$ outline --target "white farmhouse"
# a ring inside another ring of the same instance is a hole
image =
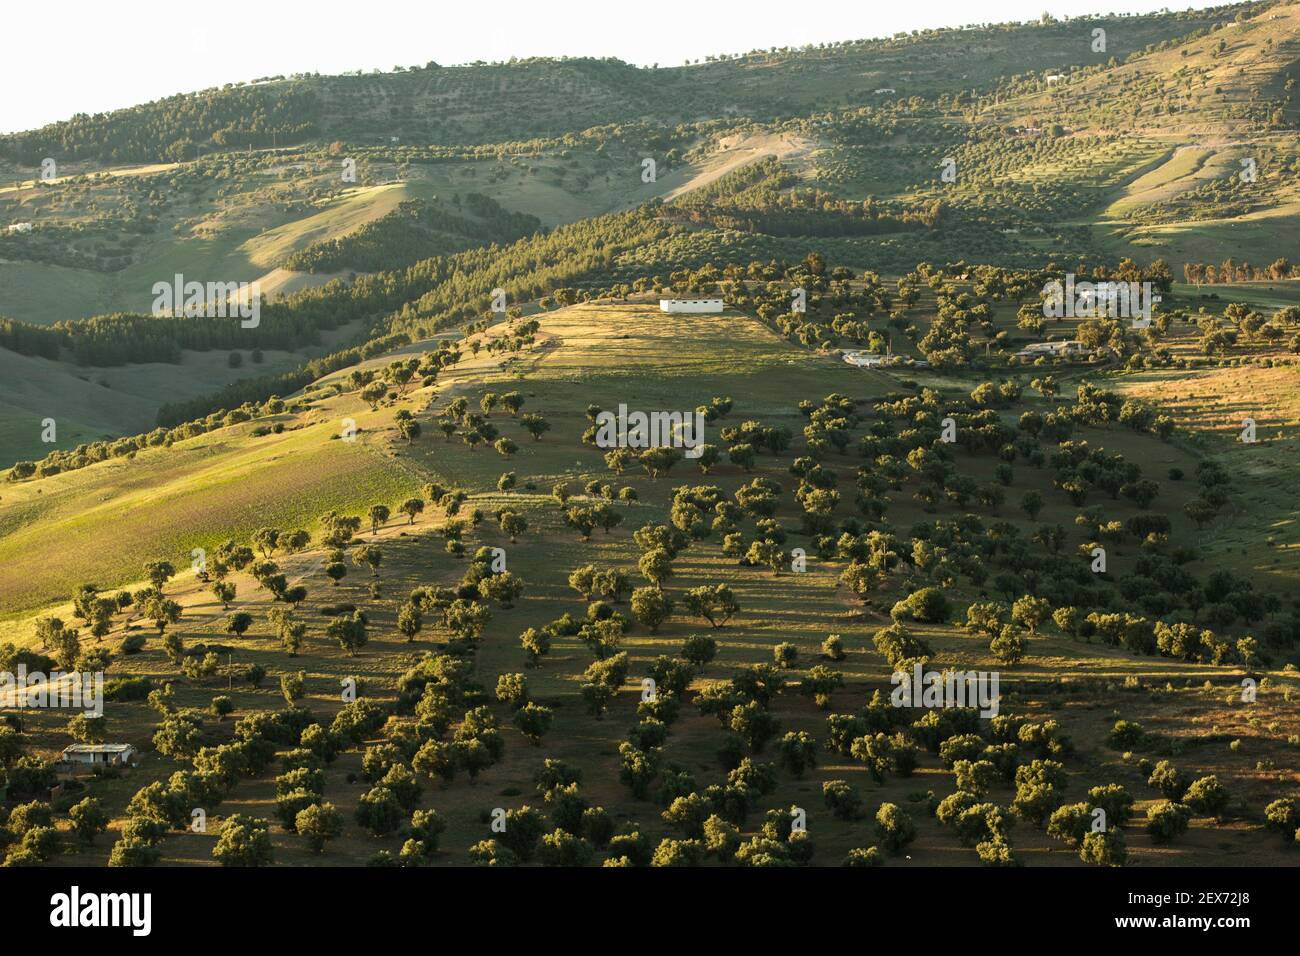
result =
[[[7,234],[20,234],[31,233],[33,229],[32,223],[28,222],[21,222],[7,226]]]
[[[123,766],[131,763],[137,752],[133,745],[127,744],[89,744],[77,743],[66,747],[62,753],[62,762],[69,764],[81,764],[89,767],[100,766]]]
[[[841,353],[841,357],[846,363],[858,368],[884,368],[907,365],[921,368],[922,364],[902,355],[895,354],[891,352],[883,355],[861,350],[846,350]]]
[[[877,367],[883,365],[885,357],[874,353],[859,351],[845,351],[842,356],[843,359],[846,363],[856,367],[865,368]]]
[[[1046,76],[1046,80],[1049,86],[1062,82],[1066,77],[1062,74],[1051,74]]]
[[[1027,346],[1022,350],[1016,353],[1016,357],[1024,359],[1035,359],[1040,357],[1061,358],[1072,358],[1086,355],[1090,350],[1083,342],[1076,340],[1069,341],[1034,343]]]
[[[659,305],[662,312],[667,313],[721,313],[724,309],[724,300],[720,298],[703,298],[701,299],[660,299]]]

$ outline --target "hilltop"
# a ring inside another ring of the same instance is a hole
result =
[[[1023,24],[990,24],[799,48],[782,48],[713,57],[700,64],[641,68],[613,59],[514,59],[506,63],[441,66],[432,63],[395,72],[268,79],[175,97],[115,113],[81,117],[39,130],[0,137],[0,154],[33,166],[48,154],[110,163],[184,161],[202,152],[339,140],[373,144],[471,146],[571,135],[593,127],[640,122],[669,126],[708,117],[734,116],[763,121],[801,114],[828,106],[882,102],[882,88],[924,98],[960,90],[976,90],[1011,74],[1099,62],[1083,38],[1094,27],[1106,28],[1111,39],[1107,55],[1119,59],[1264,7],[1247,3],[1184,12]],[[967,64],[959,74],[950,69],[954,61]]]

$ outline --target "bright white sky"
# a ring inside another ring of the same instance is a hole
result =
[[[1170,6],[1168,0],[927,0],[923,4],[875,0],[563,0],[213,0],[127,0],[60,0],[52,4],[15,1],[2,16],[9,38],[0,54],[0,131],[26,130],[81,113],[105,112],[166,96],[269,75],[422,65],[431,60],[444,65],[532,56],[613,56],[638,65],[676,65],[714,53],[741,53],[752,49],[885,36],[904,30],[1035,19],[1045,11],[1059,18],[1090,13],[1146,13]]]

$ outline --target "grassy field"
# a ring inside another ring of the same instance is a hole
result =
[[[0,506],[0,553],[8,569],[0,575],[6,616],[51,602],[85,579],[107,586],[120,586],[140,579],[142,554],[164,557],[186,567],[191,548],[211,548],[230,536],[243,537],[264,525],[311,527],[316,517],[331,509],[347,510],[377,497],[397,497],[420,484],[360,438],[354,443],[332,441],[345,414],[356,418],[361,429],[374,420],[365,408],[330,403],[282,434],[253,437],[251,424],[201,436],[164,449],[151,449],[130,460],[113,460],[37,483],[7,488]],[[30,561],[47,569],[39,578],[29,574]]]
[[[1209,453],[1234,475],[1240,490],[1238,505],[1227,518],[1216,523],[1203,541],[1211,567],[1226,566],[1266,581],[1293,582],[1300,571],[1300,512],[1294,491],[1294,466],[1300,446],[1300,372],[1296,366],[1266,367],[1252,365],[1192,371],[1155,371],[1132,374],[1116,381],[1122,392],[1159,404],[1207,440]],[[1246,417],[1255,420],[1257,443],[1245,445],[1240,439]]]
[[[184,352],[179,363],[143,363],[99,368],[24,356],[0,348],[0,373],[7,385],[0,403],[0,462],[42,458],[52,447],[42,441],[42,419],[54,418],[57,425],[55,448],[69,448],[106,437],[149,432],[156,424],[156,412],[162,403],[210,393],[244,376],[283,373],[310,359],[347,344],[359,330],[359,322],[321,333],[321,342],[297,352],[264,349],[262,364],[253,364],[245,351],[241,368],[231,368],[227,351]]]
[[[415,189],[405,183],[391,183],[382,185],[350,189],[320,212],[262,232],[241,244],[240,249],[254,267],[270,270],[289,255],[314,243],[341,237],[393,211],[403,201],[419,197],[427,193],[427,189]]]
[[[1124,187],[1123,195],[1107,208],[1105,214],[1111,217],[1119,217],[1153,202],[1171,198],[1205,181],[1232,172],[1233,157],[1225,152],[1188,146],[1176,148],[1155,168],[1131,181]]]
[[[1283,249],[1290,248],[1300,233],[1300,201],[1292,201],[1228,219],[1202,219],[1146,225],[1117,225],[1110,229],[1112,240],[1109,244],[1113,249],[1125,249],[1144,258],[1161,256],[1180,269],[1183,262],[1216,262],[1228,248],[1239,258],[1258,263],[1271,262]]]
[[[0,263],[0,311],[6,317],[38,324],[52,324],[59,321],[81,318],[109,311],[115,299],[115,276],[89,270],[40,262],[3,259]]]

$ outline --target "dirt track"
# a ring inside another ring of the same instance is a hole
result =
[[[817,143],[789,133],[729,137],[720,142],[720,151],[711,156],[703,169],[688,181],[666,193],[663,199],[668,201],[712,183],[726,174],[762,158],[773,156],[783,160],[807,157],[816,147]]]

